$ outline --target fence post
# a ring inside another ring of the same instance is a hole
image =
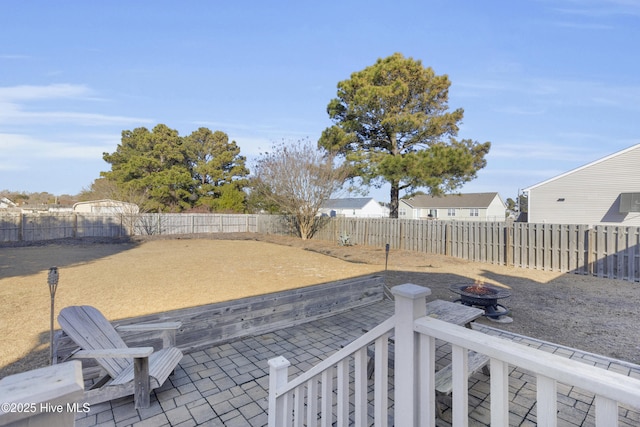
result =
[[[418,359],[416,355],[418,347],[418,335],[413,330],[414,319],[426,316],[426,296],[431,295],[431,289],[413,284],[404,284],[393,287],[391,291],[395,298],[395,316],[396,320],[395,331],[395,406],[394,413],[395,425],[399,427],[411,427],[417,425],[418,413],[421,404],[418,400],[419,381],[416,375],[418,371]]]
[[[269,369],[268,426],[271,427],[278,427],[284,425],[288,425],[284,421],[284,413],[286,396],[283,396],[279,401],[277,398],[278,396],[277,389],[287,384],[288,378],[288,368],[291,364],[286,358],[279,356],[268,360]]]
[[[512,222],[510,225],[508,222],[505,225],[505,266],[509,266],[513,265],[513,253],[511,249],[512,244],[513,240],[513,231],[516,224]]]
[[[594,244],[594,231],[592,226],[589,226],[587,233],[587,255],[586,259],[587,263],[587,269],[586,267],[587,274],[593,276],[595,272],[594,263],[594,258],[593,254],[595,245]]]
[[[18,241],[23,241],[24,237],[24,213],[20,213],[19,217],[18,230]]]

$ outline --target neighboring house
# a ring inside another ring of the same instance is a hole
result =
[[[575,224],[616,224],[628,226],[640,226],[640,144],[631,147],[555,177],[524,189],[528,194],[528,223]]]
[[[119,214],[135,214],[139,213],[139,207],[132,203],[125,202],[107,199],[102,200],[90,201],[74,203],[72,211],[80,213],[105,213],[110,214],[114,213]]]
[[[0,200],[0,209],[6,209],[13,208],[17,207],[17,205],[9,199],[5,197],[1,197]]]
[[[372,198],[343,198],[339,199],[330,199],[324,203],[319,213],[325,215],[332,217],[363,217],[374,218],[389,217],[389,208],[383,206]]]
[[[25,213],[37,213],[52,212],[56,213],[65,212],[71,212],[73,208],[69,205],[45,204],[23,205],[19,207],[16,203],[5,197],[0,197],[0,209],[5,209]]]
[[[21,213],[60,213],[73,212],[72,206],[68,205],[40,204],[34,205],[24,205],[20,206]]]
[[[425,219],[475,221],[505,221],[507,207],[497,192],[486,193],[449,194],[441,196],[420,195],[405,199],[401,199],[399,203],[399,219]]]

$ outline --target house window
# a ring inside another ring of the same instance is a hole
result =
[[[477,208],[470,208],[469,216],[472,217],[478,217],[479,215],[479,209]]]
[[[447,215],[451,217],[456,216],[456,209],[454,208],[448,208]]]

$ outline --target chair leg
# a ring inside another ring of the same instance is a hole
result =
[[[140,358],[134,358],[134,400],[136,409],[147,408],[150,406],[150,389],[149,366],[149,357],[142,357]]]

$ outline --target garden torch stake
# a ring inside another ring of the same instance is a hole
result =
[[[53,364],[53,344],[54,322],[54,306],[55,294],[57,289],[58,281],[58,270],[56,266],[49,268],[48,278],[47,282],[49,287],[51,300],[50,321],[50,364]]]
[[[389,252],[390,246],[388,242],[385,246],[385,271],[387,271],[387,266],[388,262]]]

